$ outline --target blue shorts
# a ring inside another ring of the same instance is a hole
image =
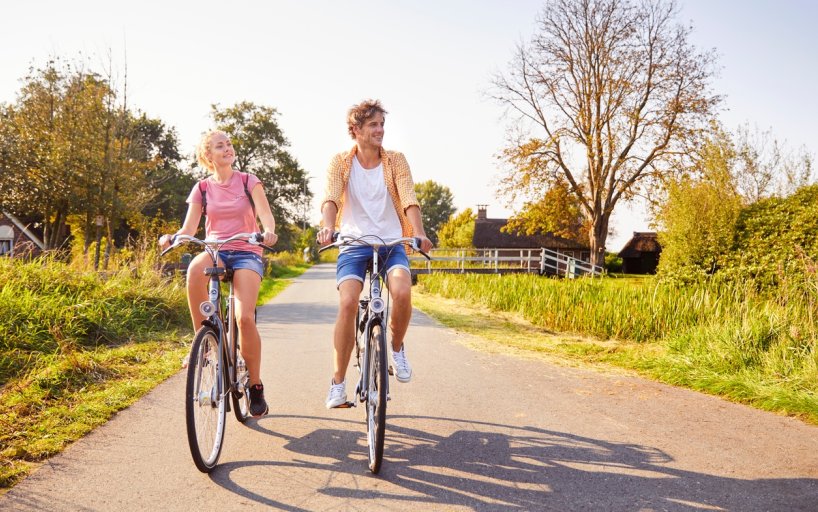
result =
[[[226,268],[235,270],[238,269],[247,269],[255,271],[259,276],[263,278],[264,272],[264,266],[261,256],[251,251],[245,251],[227,250],[225,251],[219,251],[219,259]]]
[[[344,280],[355,279],[363,283],[365,279],[366,272],[371,263],[373,248],[366,246],[348,248],[338,254],[336,273],[336,279],[338,287]],[[409,263],[403,244],[390,247],[379,247],[379,269],[383,275],[388,275],[393,269],[403,269],[410,274]]]

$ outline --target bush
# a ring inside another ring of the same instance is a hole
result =
[[[622,272],[623,264],[622,258],[615,253],[606,252],[605,257],[604,267],[607,272],[612,273],[617,273]]]

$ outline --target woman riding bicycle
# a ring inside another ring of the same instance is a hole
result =
[[[176,234],[195,235],[203,212],[205,216],[205,233],[208,238],[226,239],[236,234],[257,231],[256,215],[264,228],[262,244],[269,246],[276,244],[275,221],[260,180],[254,175],[238,172],[232,168],[237,157],[228,134],[214,129],[204,134],[195,152],[199,163],[213,174],[195,185],[186,201],[189,205],[183,226]],[[236,315],[241,353],[249,373],[250,393],[250,412],[256,418],[268,412],[260,376],[261,356],[261,342],[255,321],[255,308],[263,275],[262,248],[243,241],[236,240],[224,246],[219,252],[221,266],[233,269]],[[201,253],[191,261],[187,273],[187,294],[194,330],[198,329],[205,317],[199,310],[199,305],[208,299],[207,291],[208,279],[203,270],[212,263],[206,253]],[[172,235],[162,235],[159,242],[163,249],[171,244]]]

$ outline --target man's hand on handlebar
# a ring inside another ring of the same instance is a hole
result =
[[[419,247],[422,252],[428,254],[431,249],[433,248],[433,244],[430,239],[424,236],[419,236],[415,238],[418,238],[420,241],[420,247]]]
[[[320,246],[324,246],[328,244],[333,242],[333,236],[334,232],[332,228],[324,227],[318,231],[316,238]]]

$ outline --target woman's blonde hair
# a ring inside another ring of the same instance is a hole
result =
[[[229,141],[230,139],[228,134],[221,130],[210,130],[204,133],[196,149],[196,157],[199,164],[203,167],[211,171],[215,170],[215,166],[212,161],[208,158],[207,154],[210,149],[210,146],[213,138],[217,135],[224,135]]]

